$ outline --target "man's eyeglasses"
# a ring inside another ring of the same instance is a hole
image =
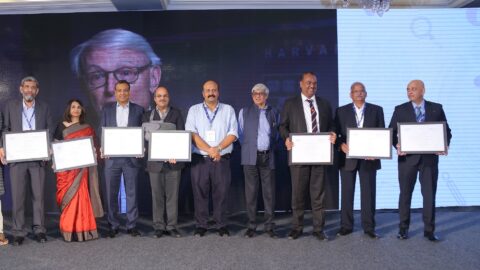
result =
[[[151,63],[141,67],[122,67],[112,71],[106,71],[99,69],[99,70],[87,73],[85,77],[87,83],[90,89],[96,89],[106,85],[108,76],[112,73],[117,81],[124,80],[131,84],[133,84],[139,78],[139,74],[151,66]]]

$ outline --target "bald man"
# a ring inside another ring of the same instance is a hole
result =
[[[400,105],[396,106],[390,123],[389,127],[393,129],[393,146],[397,148],[398,156],[398,171],[400,192],[399,201],[399,214],[400,218],[399,231],[397,238],[403,240],[408,238],[408,231],[410,223],[410,211],[412,195],[418,174],[423,198],[423,207],[424,237],[433,242],[440,240],[435,233],[435,197],[437,188],[439,155],[445,155],[448,153],[426,154],[408,154],[398,151],[399,147],[397,133],[397,124],[404,122],[434,122],[447,121],[446,117],[441,104],[424,100],[425,88],[424,83],[420,80],[412,80],[407,87],[407,94],[409,101]],[[452,135],[450,128],[447,123],[447,141],[449,146]]]

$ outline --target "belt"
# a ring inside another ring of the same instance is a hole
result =
[[[269,154],[270,150],[265,150],[261,151],[257,151],[257,155],[265,155]]]
[[[195,153],[192,154],[202,158],[207,159],[211,159],[209,155],[203,155]],[[231,154],[229,153],[222,155],[221,158],[228,159],[230,158]]]

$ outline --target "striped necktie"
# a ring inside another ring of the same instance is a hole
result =
[[[420,123],[420,122],[424,122],[424,114],[422,114],[420,105],[415,107],[416,121]]]
[[[318,131],[317,117],[317,113],[314,106],[313,105],[313,101],[312,99],[308,99],[305,101],[309,102],[310,110],[311,114],[312,132],[313,133],[317,133]]]

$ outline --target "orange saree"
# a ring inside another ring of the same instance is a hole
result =
[[[98,238],[97,227],[95,217],[99,217],[103,216],[103,210],[100,199],[99,193],[98,176],[96,166],[87,168],[73,169],[56,173],[57,179],[57,192],[56,196],[57,202],[61,210],[60,221],[59,220],[60,231],[65,240],[69,242],[73,240],[84,241]],[[90,136],[95,137],[95,132],[88,124],[74,124],[62,130],[63,139],[70,139]]]

